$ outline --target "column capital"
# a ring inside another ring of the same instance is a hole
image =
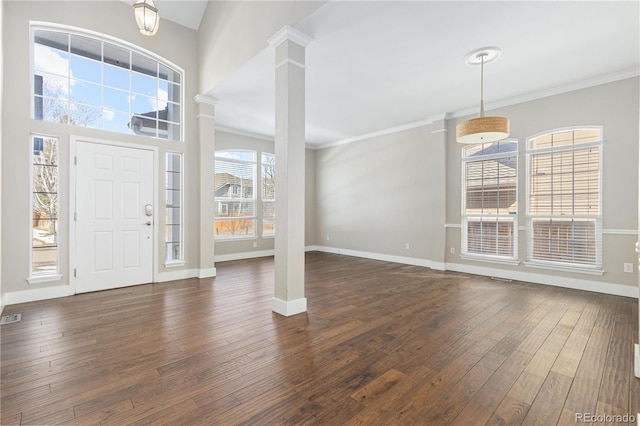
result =
[[[285,26],[281,29],[268,40],[268,42],[271,46],[275,48],[281,44],[285,41],[289,40],[304,47],[308,46],[313,40],[313,38],[292,27],[288,26]]]
[[[197,95],[195,96],[194,97],[194,101],[198,104],[206,104],[214,106],[218,103],[218,99],[204,95]]]

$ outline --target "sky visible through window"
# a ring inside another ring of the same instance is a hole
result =
[[[104,41],[78,35],[37,29],[34,33],[34,115],[36,119],[104,129],[124,133],[131,133],[160,138],[180,140],[181,104],[181,78],[180,73],[153,59],[129,49]]]

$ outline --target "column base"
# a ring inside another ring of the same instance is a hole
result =
[[[198,278],[201,279],[213,277],[217,276],[216,275],[216,269],[214,266],[213,268],[199,269],[198,272]]]
[[[307,311],[307,298],[302,298],[290,301],[285,301],[274,297],[272,300],[272,311],[281,315],[286,316],[292,316],[297,314],[302,313]]]

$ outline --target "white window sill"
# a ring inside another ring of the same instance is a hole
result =
[[[262,237],[263,241],[265,239],[274,239],[275,237],[275,235],[273,234],[271,235],[263,235]]]
[[[470,254],[461,254],[460,258],[464,260],[476,261],[501,264],[516,266],[520,264],[519,260],[515,259],[498,257],[486,256]]]
[[[591,275],[601,276],[604,274],[604,270],[586,266],[583,267],[579,266],[574,266],[554,264],[541,262],[531,261],[525,261],[524,264],[527,267],[559,271],[565,272],[576,273]]]
[[[62,275],[60,274],[54,274],[50,275],[32,276],[26,279],[26,281],[30,284],[38,284],[43,283],[60,281],[62,279]]]
[[[170,268],[184,266],[186,263],[186,261],[182,260],[175,260],[173,261],[165,262],[164,265],[166,268]]]
[[[242,237],[222,237],[214,238],[214,242],[223,242],[242,241],[254,241],[258,240],[258,236],[244,236]]]

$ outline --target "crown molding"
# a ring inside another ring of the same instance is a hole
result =
[[[194,97],[194,101],[198,104],[206,104],[214,106],[218,103],[218,99],[204,95],[195,95]]]
[[[503,99],[495,102],[485,103],[485,110],[495,109],[544,98],[596,86],[639,76],[640,72],[637,68],[633,68],[619,72],[584,80],[539,91],[523,95]],[[452,119],[473,115],[478,113],[478,106],[459,110],[449,114],[448,118]]]
[[[351,143],[376,137],[408,130],[433,124],[434,122],[448,118],[448,113],[440,113],[423,120],[412,122],[402,125],[389,128],[366,134],[331,142],[315,145],[314,144],[313,149],[322,149]]]
[[[275,48],[285,41],[289,40],[294,42],[304,47],[308,46],[313,40],[311,37],[292,27],[287,25],[281,29],[270,38],[268,40],[268,44]]]
[[[216,131],[219,131],[240,136],[248,137],[256,139],[263,140],[271,142],[275,142],[275,138],[271,136],[262,134],[255,133],[234,128],[223,126],[216,126]]]

